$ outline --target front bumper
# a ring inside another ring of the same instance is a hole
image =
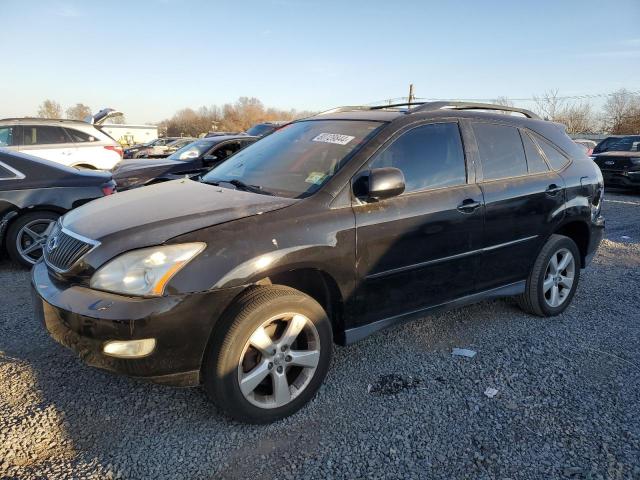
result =
[[[630,187],[633,188],[635,187],[640,188],[640,171],[622,171],[602,170],[601,169],[605,185],[614,186]]]
[[[32,269],[32,290],[35,312],[55,340],[75,352],[89,365],[114,372],[159,383],[183,386],[199,385],[201,364],[210,335],[218,318],[242,288],[222,289],[200,293],[149,298],[129,297],[94,290],[83,286],[62,284],[49,276],[46,265],[40,261]],[[156,347],[150,354],[142,358],[129,359],[115,358],[104,354],[102,349],[105,343],[112,340],[133,340],[146,338],[156,338]]]

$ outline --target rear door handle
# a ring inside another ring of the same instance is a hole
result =
[[[548,186],[545,192],[548,195],[553,196],[563,189],[562,188],[555,184],[552,184]]]
[[[463,213],[473,213],[477,208],[481,206],[481,203],[472,199],[469,198],[469,199],[462,200],[464,201],[459,205],[458,204],[457,210]]]

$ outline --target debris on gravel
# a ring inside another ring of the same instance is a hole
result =
[[[410,375],[389,374],[380,376],[374,383],[368,386],[368,392],[374,395],[395,395],[403,391],[416,389],[422,384],[421,380]]]
[[[0,479],[199,479],[292,478],[511,479],[571,478],[578,479],[640,479],[640,195],[607,192],[603,210],[607,218],[607,236],[591,266],[582,273],[574,302],[562,315],[547,320],[523,314],[511,299],[487,302],[432,316],[379,333],[347,348],[336,347],[330,373],[315,399],[294,416],[267,426],[243,425],[227,418],[208,403],[201,389],[182,389],[143,383],[90,368],[69,351],[54,342],[32,316],[28,272],[0,263]],[[471,360],[451,356],[452,349],[460,346],[471,346],[481,354]],[[493,399],[485,396],[487,386],[500,391]]]

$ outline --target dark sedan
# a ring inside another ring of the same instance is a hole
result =
[[[115,191],[115,184],[109,172],[85,170],[79,170],[33,156],[0,149],[0,245],[15,262],[29,267],[41,258],[48,235],[58,218],[66,212],[91,200],[111,194]],[[52,249],[57,247],[51,244]]]
[[[180,149],[166,159],[152,160],[124,160],[114,169],[113,174],[120,190],[123,190],[199,174],[216,166],[241,149],[256,141],[258,138],[242,135],[227,135],[204,138],[193,142]]]
[[[601,170],[604,178],[605,185],[632,188],[640,188],[640,134],[620,137],[608,137],[595,147],[592,157]]]

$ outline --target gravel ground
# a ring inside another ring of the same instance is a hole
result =
[[[32,317],[27,273],[0,262],[0,478],[240,478],[525,478],[640,478],[640,196],[608,192],[605,208],[609,229],[592,267],[584,271],[573,305],[562,315],[549,321],[526,316],[509,300],[488,302],[417,321],[383,332],[348,348],[336,347],[332,368],[316,399],[294,416],[270,426],[248,426],[230,421],[208,404],[201,389],[182,389],[145,384],[85,367],[73,354],[54,343]],[[452,357],[453,346],[477,350],[475,358]],[[483,393],[489,386],[499,391],[492,399]]]

